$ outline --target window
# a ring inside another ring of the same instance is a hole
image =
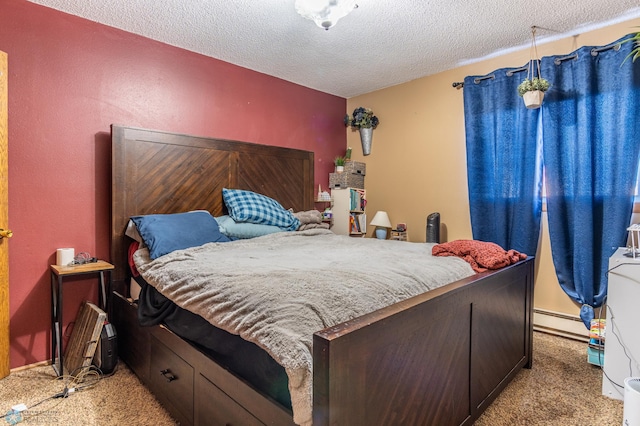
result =
[[[634,198],[633,213],[640,213],[640,168],[639,166],[638,175],[636,179],[636,184],[634,190]],[[543,171],[542,182],[542,188],[541,192],[542,202],[542,211],[547,211],[546,188],[545,175]]]

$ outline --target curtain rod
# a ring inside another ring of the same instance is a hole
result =
[[[507,71],[506,74],[509,77],[513,76],[516,72],[517,73],[528,70],[528,66],[523,66],[523,67]]]
[[[494,74],[490,74],[482,77],[478,77],[474,79],[474,81],[476,84],[481,81],[487,79],[494,79],[495,77],[495,75]],[[454,88],[459,89],[463,88],[464,84],[464,82],[456,82],[452,83],[452,85]]]
[[[523,67],[507,71],[506,74],[509,77],[513,76],[514,74],[520,72],[525,71],[529,68],[527,66],[523,66]],[[494,74],[490,74],[482,77],[478,77],[474,79],[474,83],[478,83],[483,80],[488,79],[494,79],[495,75]],[[457,89],[460,89],[464,87],[464,82],[453,82],[451,86]]]
[[[600,53],[612,49],[616,51],[620,50],[621,46],[621,42],[616,44],[614,44],[597,48],[592,48],[590,52],[592,57],[596,57]],[[554,64],[559,65],[564,61],[578,58],[578,54],[576,52],[575,54],[554,58]]]
[[[610,45],[597,48],[592,48],[590,52],[592,56],[596,57],[599,53],[612,49],[616,51],[620,50],[621,46],[621,43],[616,43]],[[573,59],[577,59],[578,55],[577,54],[568,55],[560,57],[554,58],[554,63],[559,66],[563,61]],[[527,70],[527,66],[509,71],[505,74],[510,77],[515,73]],[[453,82],[451,87],[458,89],[462,89],[464,86],[464,82]],[[488,76],[480,77],[475,79],[474,82],[478,82],[482,80],[490,78],[494,78],[492,74]],[[536,28],[545,29],[540,27],[534,27]]]
[[[591,49],[591,54],[592,56],[596,56],[600,53],[608,50],[613,49],[616,51],[620,50],[622,44],[620,43],[616,43],[618,44],[615,44],[598,48],[595,48]]]

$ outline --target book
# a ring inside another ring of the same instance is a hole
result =
[[[350,214],[349,219],[349,225],[350,233],[356,233],[358,232],[355,224],[355,219],[354,214]]]
[[[595,349],[602,349],[605,344],[605,339],[606,319],[593,319],[590,324],[590,328],[589,335],[590,339],[589,342],[589,346]]]
[[[366,215],[367,214],[363,213],[359,215],[358,216],[358,220],[360,227],[360,229],[362,233],[366,233]]]
[[[590,330],[589,334],[590,338],[594,339],[598,339],[604,341],[605,339],[606,319],[592,319],[590,325]]]

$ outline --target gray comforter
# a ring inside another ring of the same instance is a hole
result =
[[[134,256],[136,266],[146,281],[179,306],[200,315],[214,325],[259,345],[284,367],[288,375],[295,423],[312,424],[312,336],[315,332],[473,274],[471,267],[461,259],[452,257],[440,258],[431,256],[432,244],[417,243],[338,236],[325,229],[312,229],[306,231],[277,233],[253,239],[222,243],[210,243],[199,247],[176,251],[151,261],[147,249],[139,249]]]

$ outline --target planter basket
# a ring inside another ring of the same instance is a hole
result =
[[[364,182],[365,176],[360,174],[344,173],[329,173],[329,189],[344,189],[349,187],[354,188],[364,189]]]
[[[364,156],[370,155],[371,151],[373,128],[360,128],[359,130],[361,141],[363,152]]]
[[[524,93],[523,98],[526,108],[531,109],[535,109],[539,108],[542,104],[544,97],[544,92],[539,90],[531,91]]]
[[[362,162],[353,161],[349,161],[345,163],[344,170],[345,173],[358,174],[362,175],[366,175],[366,163]]]

